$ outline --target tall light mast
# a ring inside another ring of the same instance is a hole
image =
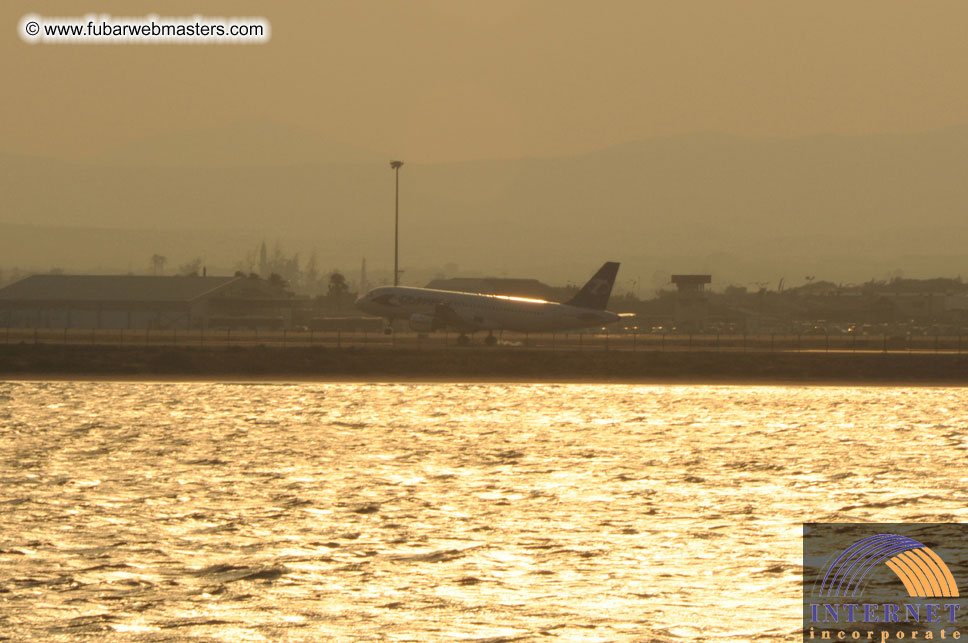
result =
[[[405,164],[401,161],[391,161],[390,166],[395,172],[395,226],[394,249],[394,286],[399,286],[399,265],[398,261],[399,243],[399,168]]]

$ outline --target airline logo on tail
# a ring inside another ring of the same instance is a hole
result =
[[[609,295],[613,284],[603,279],[592,279],[588,285],[590,293],[594,295]]]

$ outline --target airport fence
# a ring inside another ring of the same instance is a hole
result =
[[[714,334],[607,332],[585,333],[521,333],[503,332],[496,335],[498,348],[523,347],[542,350],[701,351],[730,352],[911,352],[960,353],[968,348],[962,335],[757,334]],[[162,348],[230,348],[234,347],[349,348],[375,347],[467,350],[484,347],[484,332],[472,335],[470,345],[461,345],[455,332],[418,333],[398,331],[390,335],[366,330],[347,331],[194,329],[190,330],[6,328],[0,334],[3,344]]]

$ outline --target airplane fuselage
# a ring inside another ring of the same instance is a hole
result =
[[[534,299],[447,291],[423,288],[386,286],[374,289],[355,302],[362,311],[389,319],[409,319],[413,327],[425,323],[437,328],[450,327],[462,332],[504,330],[523,332],[552,332],[587,328],[605,325],[620,320],[620,315],[611,312]]]

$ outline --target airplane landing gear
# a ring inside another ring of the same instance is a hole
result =
[[[388,325],[384,328],[383,333],[386,335],[392,335],[393,331],[392,326]]]
[[[470,343],[470,338],[466,334],[462,333],[457,337],[457,344],[461,346],[466,346]]]
[[[493,346],[497,344],[497,339],[493,334],[489,333],[487,337],[484,340],[485,345],[489,346]]]

